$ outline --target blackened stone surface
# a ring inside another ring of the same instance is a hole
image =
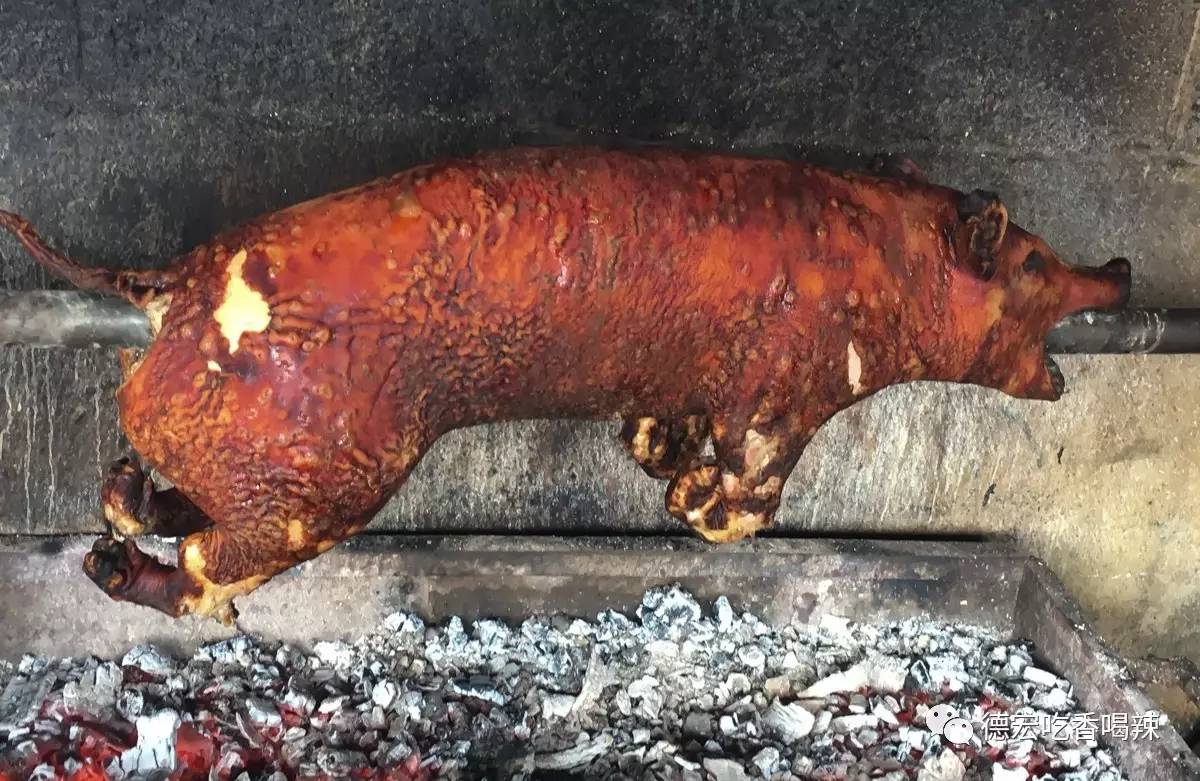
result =
[[[1191,4],[1181,0],[1009,2],[891,2],[757,0],[741,3],[592,2],[411,2],[399,7],[381,0],[276,2],[18,2],[0,8],[6,92],[151,115],[182,112],[208,119],[246,115],[314,126],[341,117],[388,116],[395,119],[398,143],[435,126],[443,112],[494,115],[522,125],[531,121],[625,133],[709,132],[725,139],[749,128],[771,127],[790,139],[897,141],[978,139],[979,143],[1028,145],[1052,150],[1115,142],[1143,143],[1164,130],[1192,30]],[[219,135],[232,129],[218,125],[202,132]]]
[[[642,140],[802,155],[852,166],[881,151],[911,156],[935,179],[963,188],[988,187],[1003,194],[1016,221],[1043,234],[1070,259],[1092,263],[1125,253],[1136,262],[1135,301],[1160,305],[1200,304],[1200,188],[1196,187],[1194,5],[1183,0],[1006,2],[768,1],[735,3],[599,2],[182,2],[3,0],[0,4],[0,206],[27,214],[52,242],[84,261],[112,265],[156,265],[240,220],[433,157],[523,141]],[[1015,533],[1056,567],[1120,642],[1161,653],[1200,651],[1199,623],[1200,593],[1189,554],[1200,546],[1200,494],[1188,483],[1200,469],[1195,360],[1078,359],[1064,363],[1072,393],[1058,405],[1018,402],[984,391],[917,386],[892,390],[840,416],[814,442],[789,485],[778,526],[783,532]],[[662,509],[662,486],[644,478],[615,444],[613,427],[551,421],[457,432],[439,443],[374,528],[411,530],[676,531]],[[103,464],[122,453],[112,394],[118,380],[114,354],[104,351],[52,352],[0,349],[0,532],[98,531],[97,485]],[[58,287],[6,238],[0,238],[0,288]]]

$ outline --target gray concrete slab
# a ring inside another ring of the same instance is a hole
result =
[[[1096,636],[1059,582],[1041,563],[1004,544],[844,540],[762,540],[712,550],[691,539],[434,538],[359,537],[269,584],[242,602],[244,628],[259,636],[310,646],[316,639],[356,638],[396,610],[415,611],[427,620],[496,617],[518,622],[531,615],[554,613],[590,618],[608,608],[632,614],[648,588],[679,583],[705,604],[724,594],[737,608],[751,610],[770,623],[817,623],[827,614],[876,623],[915,617],[986,625],[1007,636],[1034,639],[1040,659],[1072,680],[1081,707],[1091,712],[1140,714],[1157,707],[1129,677],[1121,660]],[[187,652],[199,643],[228,636],[233,631],[194,617],[174,622],[145,608],[108,603],[98,590],[69,574],[88,542],[80,539],[0,540],[0,570],[10,575],[0,599],[0,659],[24,653],[121,655],[132,644],[149,642]],[[1155,740],[1106,740],[1129,777],[1181,781],[1200,778],[1200,763],[1173,728],[1166,726]]]
[[[320,639],[351,639],[372,629],[391,612],[410,609],[428,620],[495,618],[514,620],[551,612],[593,617],[601,610],[635,611],[647,587],[680,583],[708,602],[723,594],[772,622],[817,621],[826,612],[866,621],[885,621],[923,615],[970,621],[1002,631],[1016,631],[1017,596],[1030,557],[1004,543],[861,540],[761,540],[713,550],[692,538],[638,538],[374,535],[358,537],[276,579],[238,602],[240,628],[265,638],[309,645]],[[200,643],[233,636],[240,630],[192,615],[176,621],[147,608],[112,602],[85,578],[73,577],[91,540],[83,537],[0,538],[0,570],[12,576],[0,596],[0,658],[15,659],[25,652],[60,655],[119,654],[135,643],[151,642],[188,653]],[[145,550],[169,558],[169,546],[146,539]]]

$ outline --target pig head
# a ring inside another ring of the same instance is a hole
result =
[[[957,195],[959,220],[948,240],[952,246],[946,304],[948,327],[958,335],[945,343],[961,348],[940,350],[935,376],[997,389],[1017,398],[1057,401],[1065,388],[1062,373],[1046,353],[1046,336],[1056,323],[1068,315],[1084,310],[1120,307],[1128,302],[1131,284],[1130,262],[1120,257],[1099,268],[1073,266],[1060,259],[1044,240],[1009,222],[1006,208],[993,193],[979,191]]]

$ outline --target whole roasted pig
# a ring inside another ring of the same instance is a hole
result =
[[[108,595],[178,615],[196,613],[233,619],[232,600],[363,529],[440,435],[457,427],[502,420],[561,417],[623,420],[622,439],[647,474],[667,480],[666,509],[711,542],[742,539],[769,524],[789,474],[819,426],[837,412],[889,385],[920,379],[976,383],[1022,398],[1056,399],[1062,378],[1045,354],[1044,335],[1060,318],[1077,310],[1121,306],[1129,296],[1129,264],[1119,259],[1093,270],[1068,266],[1039,238],[1009,223],[1004,205],[987,192],[963,193],[925,183],[919,175],[872,176],[783,161],[662,150],[608,151],[595,148],[527,148],[429,164],[256,219],[211,240],[158,271],[84,269],[48,248],[21,217],[0,211],[0,220],[44,265],[81,287],[120,294],[145,310],[157,337],[144,354],[126,350],[118,398],[123,429],[140,456],[115,463],[102,490],[104,514],[120,539],[101,538],[85,561],[84,569]],[[128,537],[145,532],[184,535],[177,567],[144,556]],[[142,464],[158,470],[175,488],[156,491]],[[710,436],[715,456],[700,456]]]

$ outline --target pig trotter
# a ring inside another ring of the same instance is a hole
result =
[[[132,540],[121,541],[106,537],[96,541],[91,552],[86,555],[83,566],[85,574],[112,599],[153,607],[173,617],[181,615],[178,603],[180,579],[177,568],[162,563],[140,551]]]
[[[214,617],[231,627],[238,615],[232,599],[248,594],[277,573],[331,546],[332,542],[318,542],[301,550],[289,549],[289,543],[304,535],[296,530],[305,524],[254,523],[242,521],[214,527],[188,536],[179,544],[179,566],[166,565],[139,550],[132,539],[99,538],[84,561],[84,571],[110,598],[154,608],[174,618],[189,614]]]
[[[709,434],[709,422],[705,415],[690,415],[676,419],[662,419],[651,417],[627,418],[622,428],[620,438],[635,460],[648,475],[657,479],[670,479],[698,456]]]
[[[133,565],[124,543],[111,538],[102,538],[95,542],[91,552],[86,555],[84,561],[84,571],[102,590],[111,595],[121,594],[134,578]]]
[[[668,512],[691,526],[704,538],[714,542],[723,541],[722,537],[728,530],[725,510],[720,483],[720,469],[713,459],[693,462],[690,468],[680,471],[668,486],[666,498]]]
[[[775,477],[759,482],[747,479],[747,475],[725,467],[720,460],[696,461],[689,470],[680,473],[670,484],[667,493],[667,508],[669,513],[690,525],[705,540],[715,543],[734,542],[754,535],[770,523],[779,505],[783,478]]]
[[[123,536],[136,536],[144,534],[155,534],[163,536],[184,536],[207,528],[212,522],[176,489],[157,490],[135,455],[117,460],[111,465],[101,490],[103,512],[106,519],[117,533]]]
[[[763,421],[760,416],[751,417],[745,425],[730,425],[725,418],[713,422],[715,459],[696,460],[673,479],[668,488],[666,500],[668,512],[687,523],[706,540],[719,543],[736,541],[753,535],[770,523],[779,505],[785,480],[797,462],[808,440],[806,420],[802,415],[790,414],[773,421]]]

